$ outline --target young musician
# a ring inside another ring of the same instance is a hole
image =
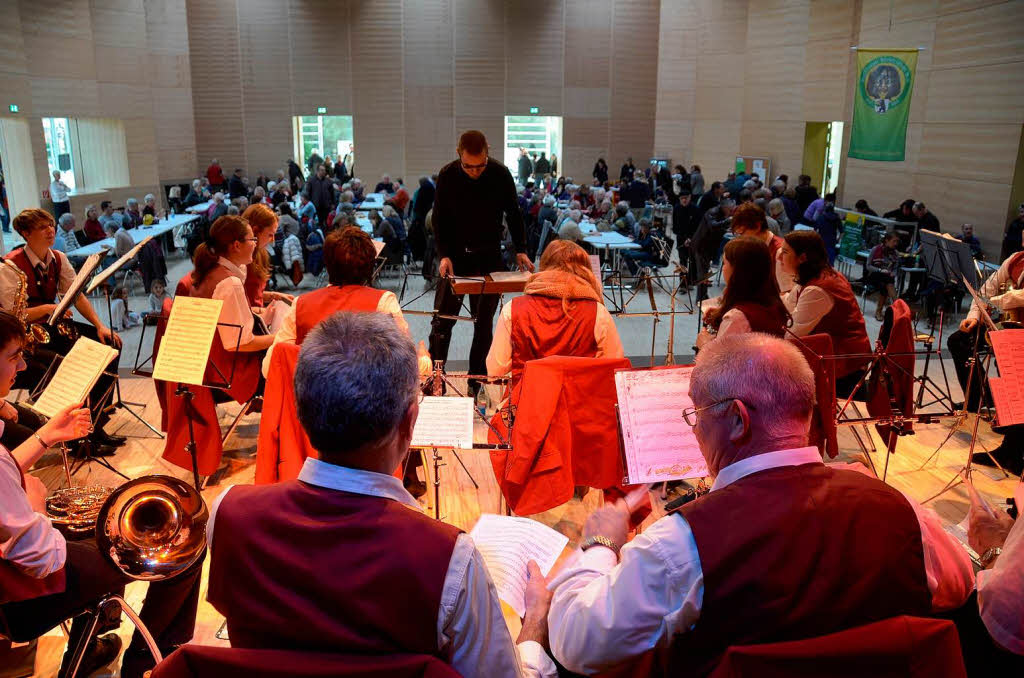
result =
[[[751,202],[738,206],[733,215],[733,219],[730,225],[733,234],[737,236],[748,236],[756,238],[764,242],[768,247],[772,263],[772,270],[777,280],[777,284],[781,292],[786,293],[792,288],[793,282],[792,276],[782,271],[781,264],[777,264],[784,241],[781,237],[772,233],[769,228],[765,211],[757,205]]]
[[[834,355],[866,355],[871,353],[871,344],[868,338],[863,314],[847,279],[832,268],[828,261],[825,244],[820,235],[812,231],[793,231],[785,236],[785,242],[780,255],[783,271],[795,276],[795,285],[784,300],[792,316],[791,332],[797,337],[820,333],[829,334],[832,338]],[[863,376],[868,357],[849,357],[835,360],[836,392],[840,395],[848,395]]]
[[[615,358],[623,356],[623,348],[614,322],[604,305],[601,288],[591,268],[588,255],[580,246],[570,241],[556,240],[546,247],[540,261],[540,270],[529,278],[522,296],[516,297],[502,309],[486,361],[488,375],[499,376],[511,373],[510,391],[517,387],[525,362],[554,355]]]
[[[697,338],[697,347],[701,348],[716,338],[747,332],[760,332],[782,337],[791,318],[780,296],[771,254],[768,246],[759,238],[744,236],[733,239],[726,244],[723,257],[722,276],[726,286],[718,305],[708,310],[704,318],[704,326]]]
[[[258,240],[247,222],[239,216],[227,215],[216,220],[211,228],[207,240],[199,245],[195,251],[191,296],[196,297],[219,299],[223,302],[219,318],[218,332],[212,343],[207,376],[212,381],[231,379],[231,387],[228,392],[238,403],[246,403],[258,390],[261,378],[260,365],[262,354],[274,341],[273,335],[258,335],[254,333],[254,317],[244,290],[246,267],[251,264]]]
[[[28,368],[18,376],[15,388],[33,388],[39,383],[56,355],[66,355],[76,340],[64,334],[74,329],[74,333],[120,348],[122,339],[103,323],[84,293],[75,300],[75,307],[89,324],[70,321],[70,315],[59,324],[64,328],[45,324],[56,307],[57,295],[66,293],[75,277],[75,271],[65,254],[52,249],[56,236],[56,225],[51,215],[40,209],[25,209],[13,221],[14,228],[25,240],[25,246],[15,249],[6,255],[6,263],[0,267],[0,309],[11,312],[20,301],[17,297],[22,283],[18,271],[25,276],[25,322],[45,325],[51,339],[48,343],[39,346],[27,360]],[[110,418],[104,410],[114,378],[103,373],[90,393],[89,404],[95,414],[96,423],[95,430],[89,437],[94,455],[113,455],[113,447],[124,443],[124,437],[108,435],[101,429]],[[107,371],[112,373],[117,371],[118,358],[114,358]]]
[[[1015,309],[1019,312],[1024,312],[1024,252],[1016,252],[1008,257],[996,272],[989,276],[979,291],[981,296],[989,299],[993,306],[1004,311]],[[969,376],[971,372],[969,361],[973,355],[976,342],[981,346],[985,346],[987,330],[981,322],[981,309],[974,300],[967,316],[961,323],[958,331],[952,334],[947,341],[962,389],[967,393]],[[1003,428],[1004,437],[1002,443],[990,453],[1005,469],[1019,476],[1024,470],[1024,425],[1016,425]],[[991,404],[991,397],[982,377],[981,360],[974,367],[974,376],[970,384],[968,400],[965,404],[968,411],[976,412],[983,398],[985,403]],[[974,453],[974,462],[989,465],[994,464],[987,453]],[[1005,290],[1011,284],[1015,289]]]
[[[278,215],[266,204],[257,203],[248,207],[241,215],[249,224],[257,241],[252,264],[246,267],[246,277],[244,283],[244,288],[250,307],[261,308],[273,301],[280,300],[290,304],[295,298],[291,295],[265,289],[273,271],[273,265],[266,247],[274,241],[278,226]]]
[[[46,487],[37,477],[24,473],[54,444],[83,437],[91,429],[88,409],[69,406],[45,423],[35,433],[12,451],[0,445],[0,607],[12,640],[22,643],[37,637],[71,617],[75,617],[60,675],[66,675],[70,656],[88,627],[88,618],[78,616],[108,593],[121,592],[130,579],[101,556],[93,539],[67,542],[45,515]],[[190,640],[193,632],[202,562],[170,581],[151,583],[141,617],[165,653]],[[0,311],[0,399],[7,396],[18,372],[25,370],[25,334],[18,318]],[[115,633],[96,638],[87,649],[78,675],[86,676],[117,658],[122,644]],[[137,632],[122,664],[121,676],[142,676],[144,670],[151,668],[153,660]]]

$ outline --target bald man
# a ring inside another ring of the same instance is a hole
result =
[[[548,618],[552,655],[569,670],[587,674],[653,661],[655,675],[707,674],[730,645],[785,641],[822,635],[898,615],[922,615],[963,605],[974,585],[971,563],[961,546],[944,532],[938,518],[872,476],[824,466],[817,448],[806,446],[814,401],[814,376],[801,354],[790,342],[753,332],[721,338],[700,352],[691,378],[690,395],[693,405],[680,413],[693,430],[715,481],[709,494],[662,518],[626,545],[628,513],[622,504],[600,508],[587,519],[580,549],[549,585],[553,598]]]

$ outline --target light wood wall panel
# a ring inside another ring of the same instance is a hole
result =
[[[290,80],[292,89],[293,115],[315,115],[318,106],[327,106],[329,115],[352,115],[352,69],[350,35],[349,0],[288,0],[289,20],[287,34],[279,29],[278,40],[288,39],[291,52],[291,71]],[[397,37],[392,35],[392,45]]]
[[[478,129],[486,135],[493,149],[500,149],[503,143],[504,129],[504,87],[505,65],[504,26],[504,3],[500,0],[454,0],[454,66],[456,135],[470,129]]]
[[[662,3],[660,9],[657,92],[654,156],[671,158],[672,164],[684,164],[688,168],[693,162],[693,140],[696,103],[697,39],[698,30],[695,23],[696,11],[695,2]]]
[[[610,174],[617,176],[615,168],[622,161],[609,155],[609,135],[611,111],[612,6],[614,0],[565,0],[564,97],[563,140],[561,165],[565,173],[576,178],[590,176],[597,158],[604,157],[610,167]]]
[[[609,154],[613,160],[632,156],[636,164],[647,163],[653,153],[657,98],[656,97],[658,66],[658,32],[651,29],[657,26],[660,19],[660,3],[656,0],[616,0],[613,6],[612,33],[611,117],[609,135]]]
[[[289,18],[288,5],[278,0],[247,0],[239,5],[238,20],[242,97],[244,102],[245,158],[243,166],[252,178],[261,171],[272,177],[276,169],[285,167],[285,161],[292,153],[293,142],[291,89],[288,85],[291,68],[288,34]]]
[[[505,115],[528,115],[531,107],[538,107],[544,116],[559,116],[563,114],[564,51],[565,29],[564,19],[565,7],[564,0],[552,0],[542,3],[505,2]]]
[[[453,71],[454,37],[452,30],[453,0],[405,0],[404,9],[403,35],[405,131],[405,157],[404,178],[411,191],[416,189],[418,176],[429,176],[437,172],[447,159],[455,158],[454,75]]]

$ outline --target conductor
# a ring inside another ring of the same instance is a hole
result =
[[[471,130],[461,134],[457,148],[459,159],[447,165],[439,171],[432,218],[441,277],[464,276],[481,276],[506,269],[502,257],[503,216],[508,226],[519,269],[533,271],[535,267],[526,253],[524,226],[517,200],[517,191],[512,175],[504,165],[489,157],[489,147],[483,132]],[[486,357],[492,340],[494,315],[500,295],[470,295],[470,309],[475,321],[469,360],[469,373],[486,374]],[[446,280],[438,284],[435,300],[438,315],[433,319],[429,341],[429,350],[432,360],[447,360],[452,330],[462,302],[462,295],[456,295]]]

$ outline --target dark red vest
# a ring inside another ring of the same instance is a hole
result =
[[[443,586],[459,530],[393,500],[326,489],[295,480],[270,485],[233,487],[224,497],[216,513],[210,566],[208,599],[226,618],[233,647],[296,649],[362,654],[411,653],[438,655],[437,622]]]
[[[511,308],[512,381],[510,386],[514,388],[522,374],[525,363],[532,360],[553,356],[596,357],[598,350],[595,334],[597,302],[590,300],[574,300],[569,302],[569,315],[564,311],[562,299],[526,294],[512,299]]]
[[[760,332],[783,338],[785,332],[785,316],[780,317],[775,310],[753,302],[743,302],[733,306],[743,313],[747,320],[752,332]]]
[[[27,303],[29,308],[41,305],[54,303],[58,292],[59,278],[61,271],[61,260],[55,253],[48,267],[47,276],[45,281],[38,280],[34,269],[23,247],[6,254],[6,258],[18,266],[26,274],[27,290]]]
[[[817,463],[766,470],[747,476],[682,508],[681,513],[693,532],[705,581],[700,616],[692,631],[674,639],[667,654],[668,675],[706,674],[729,646],[802,639],[826,634],[898,615],[928,616],[932,600],[927,581],[920,528],[914,510],[901,494],[880,481],[857,472],[836,470]]]
[[[846,278],[839,274],[826,271],[816,279],[807,283],[803,289],[809,286],[819,287],[829,294],[833,301],[833,307],[819,322],[809,334],[826,333],[832,337],[834,354],[870,354],[872,350],[866,331],[865,321],[856,298]],[[835,361],[835,376],[840,378],[864,367],[871,357],[839,359]]]
[[[63,592],[66,586],[66,577],[64,567],[42,578],[37,578],[23,572],[15,565],[0,557],[0,603],[15,602]],[[25,489],[24,473],[15,459],[14,464],[18,467],[22,490]],[[1,453],[13,456],[7,449],[0,446]]]
[[[260,308],[264,307],[264,303],[263,294],[267,284],[267,281],[263,279],[256,273],[251,263],[246,270],[246,277],[244,283],[245,294],[250,306]]]
[[[1015,287],[1020,289],[1024,283],[1024,256],[1024,252],[1017,252],[1008,259],[1008,270],[1010,277]]]
[[[231,352],[226,350],[220,336],[219,327],[212,340],[207,370],[204,379],[207,383],[216,383],[230,380],[232,387],[226,390],[236,402],[245,403],[256,393],[260,381],[262,352]],[[225,267],[219,264],[205,276],[201,283],[193,286],[190,293],[191,297],[212,298],[217,285],[233,274]],[[231,327],[231,336],[235,337],[235,330]]]
[[[296,301],[296,343],[301,344],[308,333],[319,323],[336,312],[342,311],[355,312],[376,312],[381,298],[387,291],[361,285],[328,286],[301,296]]]
[[[784,239],[777,235],[772,234],[772,237],[767,242],[772,263],[772,269],[774,272],[775,266],[775,262],[778,254],[785,242]]]

